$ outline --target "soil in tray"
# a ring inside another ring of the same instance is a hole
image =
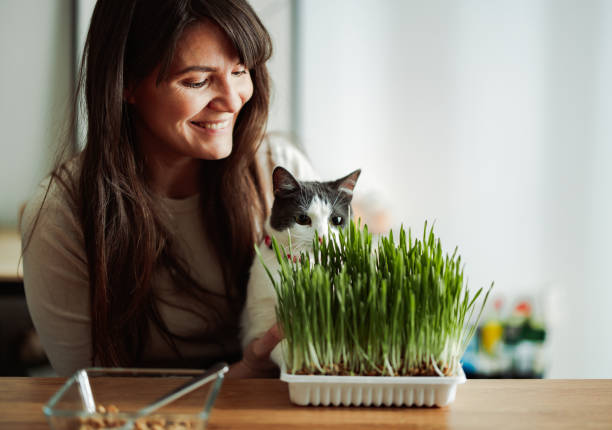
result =
[[[339,363],[332,366],[327,366],[323,367],[324,372],[313,372],[304,368],[293,373],[297,375],[317,375],[340,376],[391,376],[385,373],[383,374],[375,370],[372,370],[366,373],[361,374],[357,374],[346,369],[343,363]],[[405,373],[400,373],[392,376],[439,376],[434,367],[431,363],[423,362],[421,366],[408,369]],[[444,366],[439,369],[446,376],[452,376],[449,366]]]

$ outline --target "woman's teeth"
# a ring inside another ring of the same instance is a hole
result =
[[[219,122],[211,123],[213,122],[208,123],[198,122],[193,122],[193,124],[197,125],[197,126],[209,129],[221,129],[225,128],[229,125],[230,121],[228,120],[223,122]]]

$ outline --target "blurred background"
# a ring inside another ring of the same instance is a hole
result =
[[[374,230],[383,233],[402,225],[420,233],[425,221],[432,222],[446,252],[459,248],[470,288],[488,287],[494,280],[494,292],[463,364],[470,377],[610,378],[612,358],[612,283],[608,265],[612,259],[612,14],[612,1],[596,0],[250,0],[274,38],[275,52],[270,64],[274,88],[269,130],[290,135],[302,146],[323,178],[336,178],[359,167],[363,170],[355,191],[355,209]],[[74,87],[75,71],[94,0],[3,0],[0,4],[0,133],[0,374],[33,374],[49,372],[28,316],[17,266],[19,257],[18,210],[49,171],[64,133]]]

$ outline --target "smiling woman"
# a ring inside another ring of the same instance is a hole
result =
[[[197,187],[196,179],[200,159],[214,160],[228,157],[232,150],[232,132],[240,111],[253,94],[253,84],[248,70],[241,60],[231,40],[214,21],[207,20],[190,25],[180,38],[166,78],[158,83],[159,67],[137,84],[125,91],[127,101],[134,110],[134,127],[140,151],[147,156],[149,162],[147,168],[155,170],[149,173],[155,179],[158,190],[170,197],[181,198],[197,192],[184,183],[187,164],[191,167],[190,183]]]
[[[86,42],[80,82],[85,94],[88,121],[86,145],[82,152],[60,164],[29,202],[22,221],[25,291],[32,318],[53,367],[63,376],[88,365],[203,367],[220,360],[234,362],[229,376],[265,376],[275,369],[267,356],[280,339],[275,326],[241,352],[238,340],[238,324],[255,243],[264,240],[262,226],[271,202],[270,174],[275,164],[282,164],[297,173],[311,170],[305,157],[291,145],[264,140],[269,101],[269,82],[266,62],[271,54],[270,36],[245,0],[130,0],[123,1],[99,0],[94,10]]]

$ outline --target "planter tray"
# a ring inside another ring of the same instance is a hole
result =
[[[404,376],[399,377],[381,376],[337,376],[315,375],[296,375],[286,373],[286,368],[283,364],[281,371],[281,380],[289,384],[290,400],[296,405],[330,406],[427,406],[444,406],[454,401],[457,385],[465,383],[466,377],[460,366],[458,376],[444,377]]]

